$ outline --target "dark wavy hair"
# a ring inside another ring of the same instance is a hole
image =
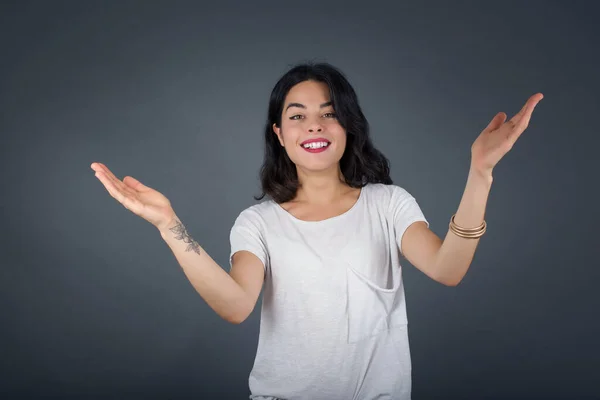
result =
[[[279,79],[271,92],[268,111],[268,116],[264,131],[265,147],[264,160],[259,174],[263,193],[254,200],[261,200],[267,195],[279,204],[295,198],[299,184],[296,167],[280,144],[273,130],[273,123],[280,127],[285,98],[292,87],[299,83],[309,80],[326,83],[329,88],[330,96],[339,124],[346,130],[346,147],[340,162],[340,168],[346,184],[354,188],[364,187],[368,183],[376,183],[393,184],[389,171],[389,161],[381,152],[374,147],[370,137],[368,122],[360,107],[355,91],[341,71],[328,63],[318,63],[311,62],[299,64],[293,67]]]

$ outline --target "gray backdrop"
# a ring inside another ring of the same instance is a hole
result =
[[[343,69],[354,86],[372,128],[374,142],[390,158],[393,180],[417,197],[434,231],[443,237],[465,187],[472,142],[498,110],[513,116],[533,92],[545,93],[526,132],[497,167],[486,215],[489,226],[465,280],[456,288],[442,287],[406,263],[404,268],[413,361],[413,399],[558,399],[599,398],[600,350],[597,188],[600,29],[594,2],[543,1],[347,3],[304,2],[238,3],[110,1],[3,1],[0,10],[1,201],[2,221],[0,285],[0,396],[36,398],[248,398],[247,380],[256,351],[260,305],[243,325],[231,325],[218,317],[194,291],[155,228],[113,200],[89,167],[94,160],[107,164],[120,178],[130,174],[167,195],[192,235],[226,269],[229,231],[237,214],[254,203],[263,148],[262,138],[269,93],[278,78],[294,63],[308,60],[327,61]]]

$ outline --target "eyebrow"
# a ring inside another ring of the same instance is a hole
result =
[[[297,107],[301,108],[306,109],[306,106],[300,103],[289,103],[285,110],[286,111],[291,107]],[[321,108],[327,107],[332,105],[332,101],[328,101],[320,105],[320,109]]]

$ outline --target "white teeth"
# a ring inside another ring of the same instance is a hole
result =
[[[308,148],[315,149],[325,147],[329,145],[329,143],[327,142],[315,142],[311,143],[305,144],[303,146],[304,148]]]

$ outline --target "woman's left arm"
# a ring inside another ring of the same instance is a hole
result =
[[[534,108],[543,97],[540,92],[529,98],[524,107],[507,122],[505,113],[498,113],[476,139],[471,148],[471,164],[464,192],[454,219],[455,225],[461,228],[476,228],[483,223],[487,202],[493,179],[492,174],[493,169],[504,155],[508,152],[528,125]],[[405,232],[400,243],[402,252],[409,262],[433,279],[447,286],[457,286],[465,275],[473,259],[475,251],[479,242],[480,238],[463,238],[449,229],[443,241],[422,222],[415,222]]]

